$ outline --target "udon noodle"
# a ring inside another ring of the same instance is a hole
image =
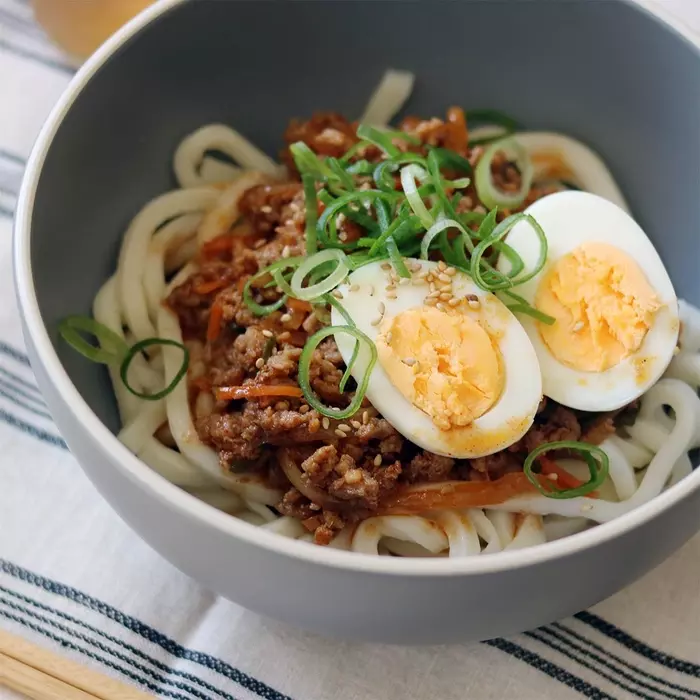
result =
[[[533,491],[496,503],[481,503],[459,482],[409,485],[392,499],[390,507],[340,532],[328,546],[364,553],[406,556],[472,556],[531,546],[578,532],[591,524],[606,522],[647,502],[692,472],[688,451],[700,446],[700,311],[683,301],[680,307],[682,326],[679,349],[665,376],[643,396],[635,422],[607,438],[601,446],[610,459],[609,476],[595,498],[554,499]],[[177,316],[162,301],[196,269],[196,257],[203,244],[227,232],[239,217],[239,201],[244,190],[282,174],[285,169],[227,125],[212,124],[186,137],[175,151],[173,166],[179,187],[150,201],[134,218],[123,237],[116,271],[94,299],[93,317],[130,345],[155,336],[182,344],[184,338]],[[222,469],[217,452],[199,438],[193,416],[211,409],[205,398],[190,406],[187,381],[181,381],[161,400],[141,401],[121,380],[118,366],[109,368],[122,425],[118,438],[157,473],[214,507],[284,537],[312,540],[312,536],[298,519],[280,514],[274,508],[284,494],[256,473],[238,473]],[[182,351],[175,345],[166,345],[136,354],[129,369],[131,387],[140,392],[157,392],[174,380],[182,364]],[[362,121],[384,129],[411,92],[413,75],[389,71],[369,102]],[[614,182],[594,182],[584,165],[579,177],[583,185],[626,206]],[[436,493],[444,505],[446,492],[453,507],[425,511]],[[192,357],[188,379],[195,379],[205,371],[200,359]],[[580,461],[561,459],[558,463],[575,476],[582,467]],[[530,138],[534,162],[543,149],[541,136]],[[576,141],[586,164],[597,157]],[[548,159],[539,158],[541,168]]]

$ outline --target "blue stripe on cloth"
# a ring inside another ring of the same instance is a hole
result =
[[[655,696],[647,695],[644,690],[651,692],[671,700],[688,700],[688,695],[678,695],[652,685],[636,678],[629,673],[616,667],[600,655],[587,651],[579,645],[571,642],[561,634],[551,627],[545,627],[525,634],[537,639],[542,643],[564,654],[581,665],[594,671],[619,687],[634,693],[640,697],[649,700],[655,700]],[[637,685],[639,689],[626,685],[624,681]],[[616,673],[616,677],[612,676],[607,672]],[[565,645],[565,651],[561,645]]]
[[[208,654],[188,649],[168,637],[157,630],[109,605],[78,590],[36,574],[4,559],[0,559],[0,571],[53,594],[60,596],[89,609],[99,613],[139,636],[162,648],[174,657],[198,664],[218,673],[265,700],[290,700],[292,699],[262,682],[232,666],[224,661]]]
[[[27,402],[24,402],[22,399],[12,395],[12,393],[1,388],[0,389],[0,396],[1,396],[18,406],[40,417],[50,420],[53,420],[50,414],[44,411],[38,409]]]
[[[0,185],[0,193],[11,196],[11,197],[15,197],[17,193],[15,190],[12,190],[5,186]]]
[[[613,653],[572,629],[561,623],[554,623],[548,627],[555,628],[606,656],[607,658],[615,660],[616,662],[643,677],[676,690],[686,693],[695,697],[700,697],[700,692],[691,689],[671,682],[653,674],[646,672]]]
[[[0,420],[8,425],[21,431],[27,435],[57,447],[60,447],[67,450],[67,445],[63,439],[31,424],[0,408]]]
[[[0,366],[0,374],[2,374],[26,388],[39,394],[40,394],[40,390],[38,388],[35,384],[4,368]]]
[[[230,694],[217,688],[206,681],[192,674],[172,668],[145,653],[139,649],[118,638],[110,635],[96,627],[52,607],[41,603],[32,598],[0,585],[0,591],[16,599],[89,631],[98,636],[114,644],[151,664],[156,668],[168,673],[196,683],[206,690],[210,690],[226,700],[235,700]]]
[[[669,669],[695,677],[700,679],[700,665],[683,660],[656,649],[637,639],[600,617],[588,611],[584,611],[574,615],[577,619],[632,651],[656,663]]]
[[[25,353],[4,341],[0,341],[0,354],[3,354],[24,365],[29,367],[30,365],[29,358]]]
[[[60,71],[65,74],[71,76],[76,72],[74,68],[66,64],[42,55],[31,50],[14,45],[1,38],[0,39],[0,50],[7,52],[16,56],[51,68]]]
[[[190,700],[189,696],[179,693],[165,690],[160,686],[147,680],[128,669],[104,657],[78,645],[68,639],[57,635],[42,627],[3,610],[0,610],[0,617],[10,620],[44,637],[61,645],[62,647],[78,653],[116,671],[137,684],[161,696],[178,700]]]
[[[4,379],[0,378],[0,387],[13,392],[17,395],[21,396],[42,408],[47,407],[41,395],[15,386],[10,382]]]
[[[26,165],[26,160],[20,156],[14,153],[5,150],[0,147],[0,157],[19,165],[24,166]]]
[[[0,603],[17,613],[34,620],[38,623],[48,626],[74,639],[87,644],[99,651],[112,656],[115,659],[128,665],[134,673],[140,673],[145,677],[156,683],[161,687],[166,686],[181,690],[200,700],[209,700],[212,696],[204,693],[199,689],[190,684],[170,679],[165,675],[142,664],[90,637],[74,630],[16,603],[8,600],[0,595]],[[235,700],[231,695],[224,693],[219,693],[217,689],[211,686],[216,693],[230,699]],[[170,670],[165,667],[166,674]],[[0,608],[0,614],[2,614],[2,608]]]
[[[595,686],[535,653],[528,650],[508,640],[501,638],[496,638],[482,643],[495,648],[524,662],[555,680],[578,692],[584,696],[593,700],[617,700],[611,696]]]

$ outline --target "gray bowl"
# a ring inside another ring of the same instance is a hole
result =
[[[92,297],[115,266],[118,244],[127,223],[145,201],[174,186],[169,163],[176,143],[192,129],[210,122],[229,123],[274,155],[289,117],[329,108],[355,116],[387,66],[413,70],[419,78],[408,111],[440,115],[451,103],[498,108],[518,116],[528,127],[563,132],[585,141],[606,157],[637,218],[658,247],[680,295],[700,305],[700,168],[700,53],[686,36],[639,7],[622,1],[584,1],[367,3],[168,1],[146,12],[114,37],[76,76],[42,132],[29,163],[18,206],[15,236],[16,283],[33,367],[60,430],[96,487],[131,527],[167,559],[209,588],[255,611],[331,636],[404,643],[429,643],[480,639],[516,632],[565,616],[603,599],[657,565],[700,528],[700,470],[648,504],[616,520],[583,533],[533,549],[462,560],[418,560],[363,556],[311,546],[267,533],[210,508],[153,473],[116,440],[117,416],[106,372],[80,358],[57,340],[56,324],[65,314],[89,312]]]

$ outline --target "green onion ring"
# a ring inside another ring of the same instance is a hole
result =
[[[341,250],[335,249],[323,250],[304,260],[302,264],[296,269],[292,277],[290,284],[296,298],[301,300],[310,301],[315,299],[330,291],[343,281],[349,272],[349,266],[346,256]],[[304,280],[315,268],[324,263],[337,260],[336,268],[324,279],[308,287],[303,286]]]
[[[416,180],[426,181],[429,177],[428,172],[423,168],[415,164],[410,164],[403,167],[400,172],[402,188],[407,199],[414,213],[419,219],[424,227],[427,229],[433,225],[434,221],[433,217],[427,209],[422,199],[417,190]]]
[[[104,364],[115,364],[121,361],[130,348],[123,338],[106,326],[87,316],[72,315],[65,318],[59,323],[58,331],[62,338],[75,350],[91,361]],[[91,344],[82,336],[80,332],[86,333],[94,336],[98,343],[98,346]]]
[[[501,128],[497,134],[480,138],[469,138],[469,146],[485,145],[509,135],[516,131],[520,126],[517,121],[505,114],[496,110],[482,109],[480,110],[467,110],[465,113],[466,120],[470,127],[475,123],[481,126],[492,126]]]
[[[506,305],[508,306],[506,307],[514,313],[521,313],[530,316],[536,320],[547,325],[553,325],[556,321],[556,319],[540,311],[531,305],[530,305],[528,301],[510,290],[506,290],[503,293],[518,303]]]
[[[332,180],[336,177],[332,170],[318,157],[306,143],[301,140],[290,145],[289,149],[293,157],[296,166],[300,174],[313,176],[317,180],[325,181]]]
[[[360,408],[364,399],[371,373],[377,360],[377,350],[370,338],[357,328],[353,326],[329,326],[320,329],[308,339],[303,349],[299,360],[298,381],[305,398],[309,405],[321,414],[330,418],[341,420],[354,415]],[[354,337],[358,342],[366,345],[370,353],[370,358],[365,375],[358,384],[355,395],[347,408],[343,409],[334,409],[323,404],[318,398],[311,386],[309,377],[311,360],[315,349],[326,337],[340,333],[345,333]]]
[[[606,453],[600,447],[586,443],[574,441],[558,441],[540,445],[528,454],[523,465],[523,470],[530,482],[546,497],[556,499],[568,499],[587,495],[599,488],[604,482],[608,475],[609,469],[609,459]],[[545,488],[537,478],[532,469],[534,461],[540,456],[552,450],[573,450],[579,452],[587,464],[591,479],[577,488],[567,489],[559,489],[552,483],[550,490]]]
[[[490,209],[499,206],[504,208],[515,209],[523,203],[531,187],[534,171],[531,160],[525,148],[513,138],[509,137],[494,142],[487,148],[477,164],[475,172],[475,184],[478,196],[484,206]],[[521,176],[521,186],[517,193],[508,193],[498,190],[494,182],[491,170],[491,165],[494,158],[500,152],[505,152],[507,157],[515,161]]]
[[[281,277],[283,283],[281,285],[275,275],[276,270],[281,272],[286,269],[296,267],[306,259],[300,256],[290,258],[286,258],[275,262],[250,277],[246,282],[243,289],[243,300],[247,307],[257,316],[265,316],[277,310],[283,306],[291,289]],[[266,274],[270,274],[277,285],[283,289],[284,295],[277,301],[270,304],[259,304],[253,299],[251,290],[253,282]]]
[[[177,385],[186,374],[189,366],[189,352],[185,345],[174,340],[163,338],[151,337],[137,342],[129,348],[127,353],[123,359],[120,366],[120,376],[127,390],[136,396],[142,399],[154,401],[161,399],[170,393]],[[183,361],[180,368],[170,383],[162,390],[153,394],[143,393],[135,390],[128,382],[128,369],[134,357],[148,347],[154,345],[169,346],[173,346],[182,350],[183,354]]]
[[[339,383],[339,392],[344,392],[347,383],[351,376],[352,369],[359,355],[360,346],[360,342],[356,341],[351,358]],[[338,300],[328,293],[325,297],[328,304],[334,308],[342,315],[348,326],[355,327],[355,323],[347,311]]]
[[[496,227],[491,235],[480,242],[475,248],[472,254],[470,266],[472,278],[477,285],[486,291],[494,291],[507,289],[522,284],[536,276],[542,269],[547,261],[548,245],[546,235],[536,220],[530,214],[518,213],[506,218]],[[519,221],[527,221],[536,233],[540,243],[540,252],[537,262],[530,272],[515,279],[511,276],[498,271],[492,268],[488,270],[489,281],[486,280],[481,270],[483,257],[487,249],[506,236]]]

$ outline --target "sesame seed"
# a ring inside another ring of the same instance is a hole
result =
[[[322,424],[324,429],[328,430],[330,426],[330,422],[327,416],[322,419]]]
[[[443,303],[439,302],[436,304],[436,308],[441,311],[445,311],[446,309],[446,308]]]
[[[585,512],[593,509],[593,505],[591,504],[585,504],[581,506],[581,511]]]
[[[363,424],[367,424],[369,421],[369,415],[367,411],[364,411],[362,415],[362,420]]]
[[[399,282],[399,284],[403,286],[407,285],[411,283],[411,279],[409,278],[401,278]]]
[[[430,306],[434,306],[438,303],[436,298],[430,297],[429,297],[425,299],[425,305]]]
[[[386,271],[391,269],[391,265],[388,263],[382,263],[380,267],[381,267],[381,269]]]
[[[372,320],[371,323],[372,326],[377,326],[381,323],[382,319],[382,317],[381,316]]]
[[[379,466],[382,464],[382,456],[379,454],[375,456],[374,461],[374,465],[378,467]]]
[[[262,358],[258,358],[255,363],[255,365],[257,369],[261,369],[264,367],[265,363],[265,362]]]
[[[309,424],[308,428],[310,433],[315,433],[319,431],[320,425],[318,418],[313,417],[309,422]]]
[[[385,304],[382,302],[380,302],[378,306],[378,309],[379,313],[383,315],[385,312]]]
[[[284,401],[280,401],[282,402],[277,402],[274,407],[276,411],[284,411],[289,410],[289,406],[288,402]]]
[[[452,297],[453,296],[451,292],[443,292],[439,294],[439,299],[443,301],[449,301]]]
[[[581,321],[579,321],[573,326],[572,330],[576,333],[583,329],[585,324]]]
[[[405,358],[401,361],[405,364],[410,367],[415,365],[417,361],[415,358],[409,357],[410,358]]]
[[[265,245],[266,245],[266,240],[264,239],[259,239],[261,240],[256,241],[254,245],[255,250],[256,249],[259,249]]]
[[[448,305],[451,307],[455,307],[460,304],[460,300],[455,298],[451,298],[448,302]]]
[[[674,356],[679,354],[681,350],[680,347],[676,346],[675,348],[674,346],[673,354]]]
[[[287,245],[285,245],[282,250],[281,254],[282,258],[286,258],[290,257],[291,253],[291,248]]]
[[[558,474],[554,473],[552,473],[548,475],[549,480],[553,481],[557,481],[559,477],[558,478]]]
[[[447,267],[444,261],[440,260],[442,261],[439,261],[437,267],[440,272],[443,272],[446,268]]]
[[[267,338],[271,338],[273,337],[273,333],[269,330],[267,329],[263,329],[262,331],[262,335]]]
[[[420,272],[422,268],[421,264],[417,262],[413,262],[409,265],[409,269],[413,272]]]
[[[353,430],[352,429],[349,425],[345,424],[341,424],[337,426],[338,430],[341,430],[342,432],[349,433]]]
[[[472,309],[479,309],[480,307],[480,303],[478,300],[474,301],[475,300],[469,300],[468,302],[468,306]]]
[[[425,277],[425,278],[428,283],[432,283],[434,281],[434,277],[432,273],[433,272],[428,272]]]
[[[291,334],[289,331],[285,331],[278,335],[278,341],[283,342],[288,340],[291,338]]]
[[[344,231],[340,231],[340,232],[338,235],[339,240],[343,242],[347,241],[347,233]]]
[[[354,484],[359,483],[362,479],[362,474],[361,470],[357,469],[349,469],[344,476],[344,480],[349,484]]]
[[[445,273],[441,273],[438,277],[439,280],[445,283],[451,283],[451,280],[450,276]]]
[[[262,213],[268,214],[272,212],[272,207],[268,205],[265,205],[260,208],[260,209]]]
[[[337,437],[343,438],[347,437],[346,433],[339,429],[336,429],[334,432]]]
[[[430,282],[429,288],[431,293],[436,291],[436,285],[432,282]]]
[[[374,296],[375,290],[374,286],[373,285],[369,285],[368,289],[369,293],[370,296]]]
[[[452,277],[452,276],[456,275],[457,271],[454,267],[449,267],[445,270],[445,274]]]
[[[362,424],[361,425],[360,421],[355,420],[351,420],[350,422],[351,426],[355,429],[357,429],[361,428]]]
[[[359,291],[360,287],[358,284],[352,284],[349,289],[349,291],[354,292]]]
[[[280,317],[280,321],[283,323],[285,323],[291,321],[291,314],[287,313],[285,313]]]
[[[397,298],[397,294],[394,292],[388,292],[386,296],[388,300],[396,300]]]
[[[344,298],[341,292],[337,290],[335,290],[331,293],[334,297],[335,298],[341,300]]]
[[[307,413],[310,409],[310,408],[307,404],[303,404],[299,407],[299,411],[302,415],[303,414]]]
[[[426,280],[430,274],[430,272],[431,271],[428,270],[424,271],[419,274],[419,278]]]
[[[394,284],[389,284],[385,286],[385,290],[388,291],[392,291],[396,288]]]

